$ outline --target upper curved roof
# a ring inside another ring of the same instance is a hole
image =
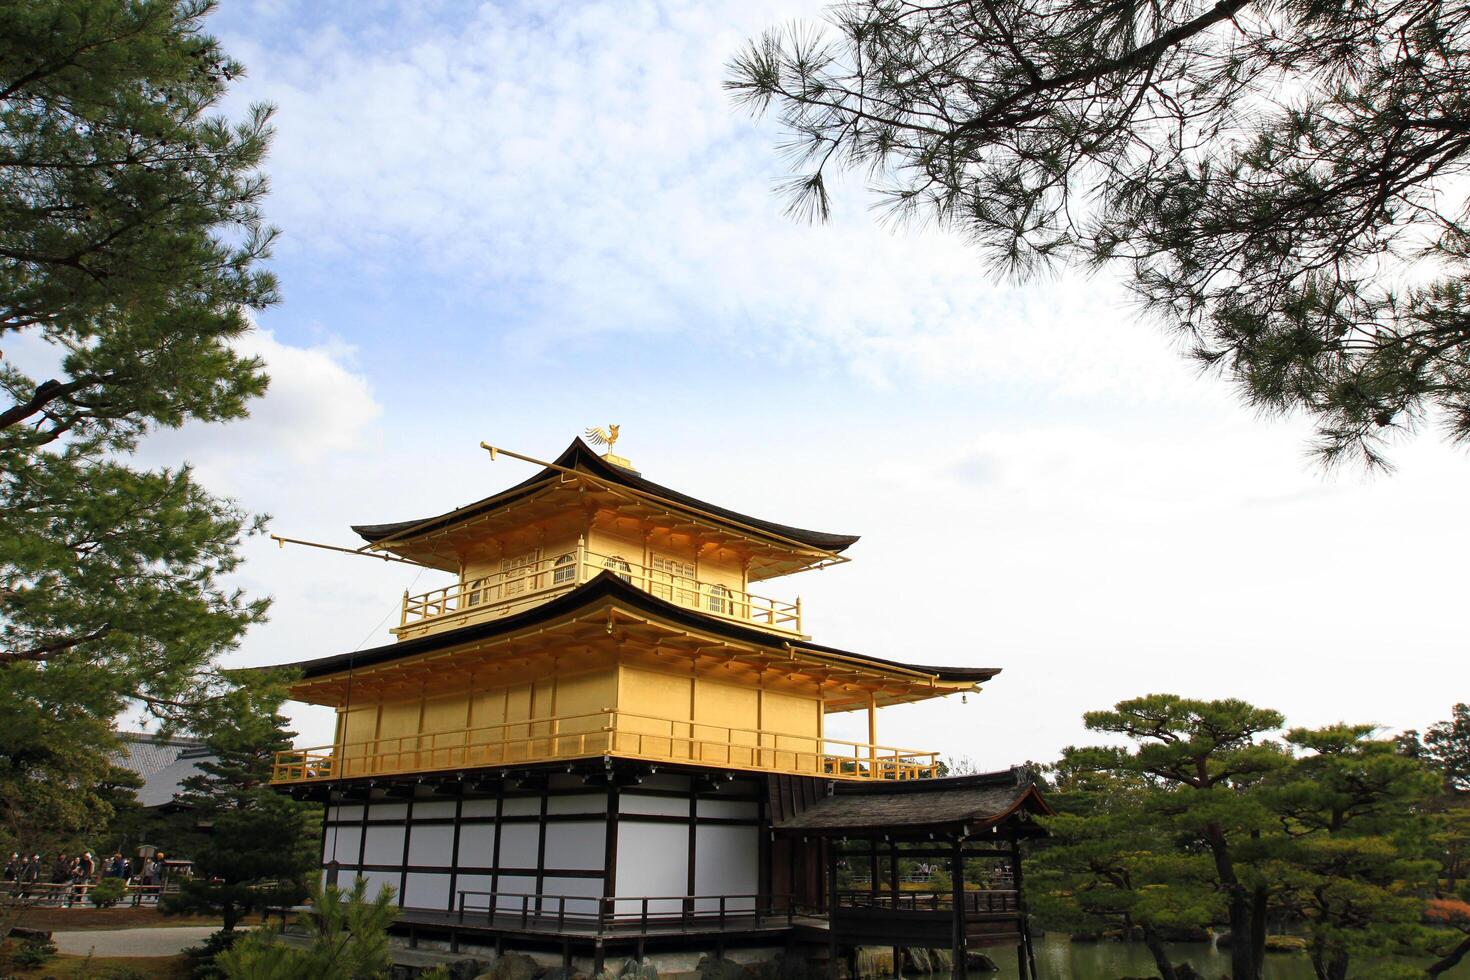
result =
[[[761,534],[785,543],[793,542],[823,551],[840,553],[859,540],[859,536],[827,533],[785,525],[749,516],[687,495],[645,479],[636,472],[608,462],[578,437],[553,463],[558,467],[583,470],[607,482],[657,497],[671,505],[726,521],[747,531]],[[415,536],[439,530],[530,495],[561,476],[558,470],[547,467],[521,483],[470,505],[437,516],[393,523],[352,525],[353,531],[370,543],[377,543],[412,530]]]

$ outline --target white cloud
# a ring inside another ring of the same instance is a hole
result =
[[[252,71],[238,98],[268,100],[281,107],[272,158],[272,216],[290,229],[282,252],[343,252],[390,280],[404,254],[439,277],[415,288],[470,291],[470,303],[510,297],[498,341],[523,352],[587,333],[708,330],[700,338],[751,360],[828,360],[878,387],[909,377],[1017,388],[1043,387],[1059,399],[1097,394],[1147,402],[1189,387],[1189,375],[1150,326],[1133,323],[1123,297],[1107,283],[1070,279],[1021,290],[989,282],[974,250],[952,236],[932,231],[892,232],[876,223],[860,181],[838,181],[836,223],[813,229],[786,220],[770,186],[784,171],[772,146],[781,134],[738,115],[721,88],[725,63],[744,41],[774,23],[820,15],[819,3],[578,4],[547,18],[539,8],[496,3],[446,25],[415,24],[392,36],[335,26],[226,40]],[[1139,386],[1134,368],[1142,358],[1155,381]]]
[[[146,463],[189,461],[211,480],[216,491],[237,493],[264,486],[288,472],[325,466],[332,455],[360,446],[369,427],[382,411],[365,376],[353,368],[354,349],[337,338],[312,346],[295,346],[279,341],[271,331],[257,327],[238,341],[235,348],[241,355],[261,358],[270,381],[266,395],[249,403],[248,417],[222,424],[188,424],[180,429],[159,431],[144,441],[139,457]]]

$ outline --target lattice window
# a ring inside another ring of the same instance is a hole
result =
[[[732,613],[729,588],[716,584],[709,587],[706,603],[706,607],[709,611],[727,615]]]
[[[507,559],[502,559],[500,568],[503,585],[502,592],[505,596],[525,593],[533,588],[533,576],[540,552],[533,551],[522,555]]]
[[[651,558],[651,592],[661,598],[686,605],[697,606],[697,585],[694,581],[695,577],[695,564],[668,556],[654,555]]]
[[[577,570],[575,566],[575,556],[569,553],[558,556],[554,561],[552,584],[558,585],[575,582],[577,575]]]
[[[632,583],[631,567],[627,560],[618,555],[614,555],[606,558],[604,562],[605,569],[612,571],[616,576],[627,582]]]

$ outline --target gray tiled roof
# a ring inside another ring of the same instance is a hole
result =
[[[1024,770],[1016,769],[994,773],[912,781],[864,783],[837,783],[834,794],[820,799],[776,825],[779,831],[819,833],[883,831],[968,825],[975,829],[1002,821],[1019,810],[1045,814],[1051,810],[1037,792]]]
[[[138,801],[147,808],[170,803],[181,790],[181,782],[199,772],[198,764],[213,758],[202,739],[177,737],[160,741],[145,733],[126,733],[121,733],[122,747],[112,758],[114,764],[130,769],[141,777],[145,783],[137,791]]]

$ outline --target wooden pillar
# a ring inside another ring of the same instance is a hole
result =
[[[896,842],[889,840],[889,880],[891,892],[890,899],[891,907],[894,911],[896,920],[900,890],[900,880],[898,865],[898,852]],[[893,964],[892,969],[892,976],[897,980],[902,977],[902,947],[896,944],[892,949]]]
[[[877,764],[877,742],[875,694],[870,691],[867,698],[868,736],[869,748],[869,778],[878,779]]]
[[[828,952],[829,956],[828,971],[829,980],[839,980],[837,926],[838,911],[837,890],[837,861],[836,850],[829,841],[823,840],[827,864],[827,885],[826,894],[828,914]]]
[[[1023,889],[1022,865],[1018,838],[1012,838],[1011,845],[1012,854],[1011,860],[1013,884],[1017,894],[1017,914],[1020,931],[1020,942],[1017,949],[1018,955],[1018,973],[1020,980],[1029,980],[1036,977],[1036,966]]]
[[[953,843],[950,861],[952,886],[952,980],[967,980],[967,940],[964,901],[964,868],[963,839],[957,836]]]

